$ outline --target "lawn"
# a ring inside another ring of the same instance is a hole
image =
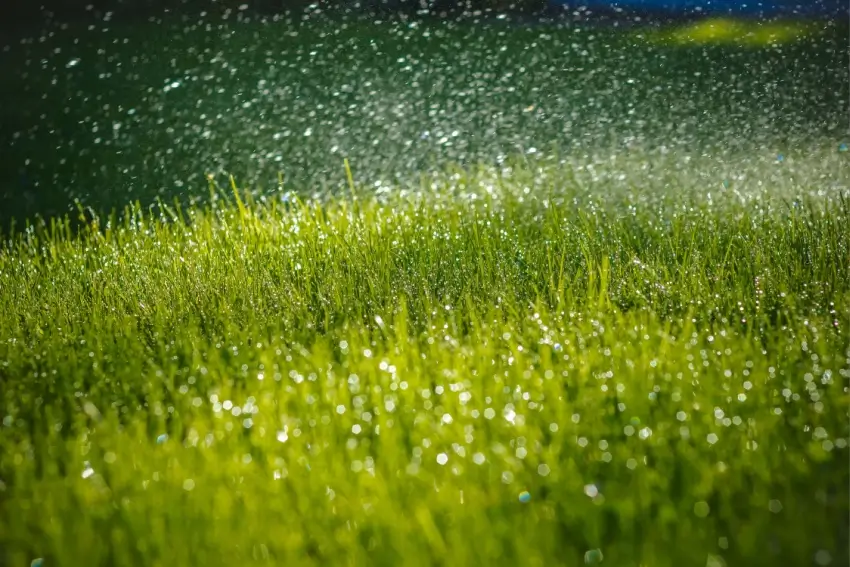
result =
[[[848,557],[848,382],[850,378],[850,200],[824,173],[843,171],[846,155],[832,150],[826,167],[781,176],[783,156],[758,166],[761,175],[695,176],[678,156],[667,164],[634,156],[625,182],[606,161],[508,162],[500,167],[454,167],[381,195],[354,182],[340,196],[302,201],[283,187],[261,199],[242,189],[211,186],[212,200],[193,206],[130,207],[109,217],[38,221],[5,239],[0,255],[0,565],[480,565],[749,566],[846,564]]]

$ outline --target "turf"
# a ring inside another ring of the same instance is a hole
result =
[[[530,163],[452,170],[380,196],[352,183],[345,196],[303,201],[292,195],[255,201],[247,191],[213,187],[210,203],[189,208],[133,206],[109,218],[37,222],[6,240],[0,258],[0,565],[429,565],[835,565],[847,560],[850,277],[850,202],[821,176],[787,176],[759,188],[773,174],[708,181],[666,166],[649,173],[638,158],[626,182],[603,163]]]

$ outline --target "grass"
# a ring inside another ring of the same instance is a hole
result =
[[[713,183],[669,167],[650,175],[640,159],[624,183],[603,165],[517,163],[499,168],[456,169],[422,180],[421,187],[377,195],[351,182],[351,196],[303,201],[293,196],[264,200],[214,187],[210,205],[126,209],[123,214],[78,224],[60,219],[38,222],[6,240],[0,257],[0,565],[354,565],[731,565],[837,565],[847,560],[850,277],[850,213],[845,195],[821,185],[824,177],[786,176],[759,190],[772,174]]]
[[[662,32],[657,32],[653,37],[664,42],[681,45],[701,45],[722,44],[761,48],[799,41],[818,32],[819,28],[816,22],[787,20],[771,21],[752,21],[727,18],[710,18]]]

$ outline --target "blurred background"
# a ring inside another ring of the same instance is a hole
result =
[[[494,11],[533,14],[542,13],[555,14],[579,10],[598,14],[632,12],[671,17],[691,17],[703,15],[744,15],[749,17],[804,16],[839,17],[848,13],[847,1],[839,0],[39,0],[4,0],[0,5],[0,12],[7,27],[20,25],[24,21],[33,22],[52,17],[66,20],[80,17],[87,12],[102,12],[111,11],[123,16],[132,17],[168,10],[190,12],[202,10],[221,11],[247,6],[248,10],[271,12],[303,9],[314,6],[324,9],[339,7],[355,10],[390,11],[411,13],[426,12],[437,15],[469,11]]]
[[[805,156],[846,150],[850,93],[847,3],[841,0],[240,0],[2,0],[0,10],[0,225],[75,212],[81,206],[105,212],[137,200],[145,206],[158,200],[188,202],[208,197],[207,176],[226,184],[229,175],[270,199],[285,190],[314,195],[336,191],[344,181],[340,163],[349,157],[359,180],[380,191],[456,165],[498,164],[511,157],[546,160],[618,158],[634,170],[651,166],[655,155],[712,157],[717,166],[700,174],[717,184],[743,161],[763,175],[814,175],[823,168]]]

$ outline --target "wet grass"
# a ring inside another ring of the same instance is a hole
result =
[[[802,40],[808,36],[817,34],[820,30],[816,22],[787,20],[767,21],[750,21],[725,18],[711,18],[661,31],[651,35],[654,39],[664,42],[681,45],[701,45],[724,44],[762,48],[768,46],[777,46]]]
[[[772,174],[714,183],[665,167],[653,178],[639,159],[627,183],[600,164],[595,167],[519,163],[499,169],[459,169],[422,180],[421,186],[377,196],[354,184],[347,196],[307,202],[289,195],[252,201],[246,192],[214,187],[211,203],[195,208],[137,208],[81,225],[56,219],[33,225],[5,242],[0,258],[0,565],[161,565],[508,565],[827,565],[847,561],[850,278],[849,202],[819,177],[792,176],[758,189]]]

